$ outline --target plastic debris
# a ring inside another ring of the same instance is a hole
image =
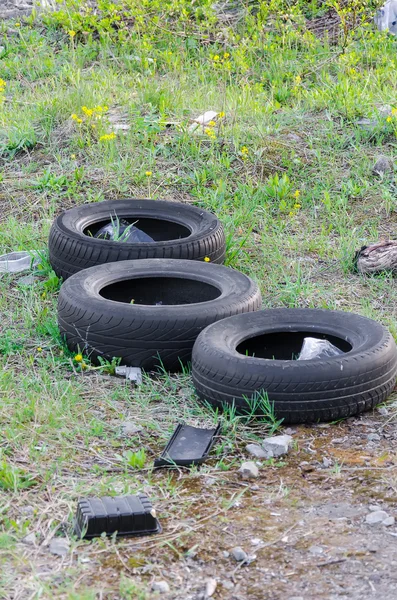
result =
[[[95,238],[100,239],[132,243],[149,243],[155,241],[150,236],[124,219],[112,219],[111,222],[101,228],[94,236]]]
[[[215,429],[205,429],[193,427],[183,424],[179,424],[173,434],[170,440],[159,458],[155,459],[154,464],[155,467],[169,466],[190,466],[200,464],[207,458],[209,453],[220,430],[220,423]]]
[[[13,252],[6,254],[0,256],[0,273],[16,273],[28,270],[39,263],[39,257],[37,253],[30,253],[26,251],[20,251],[16,252]]]
[[[206,112],[194,119],[192,123],[189,127],[189,133],[201,132],[199,131],[204,132],[205,127],[207,127],[210,122],[215,120],[218,114],[217,112],[213,111],[206,111]]]
[[[379,31],[388,31],[390,34],[395,35],[397,34],[397,0],[388,0],[376,13],[374,19],[375,24]]]
[[[142,372],[141,368],[137,367],[117,366],[114,373],[118,376],[123,377],[133,382],[137,385],[142,385]]]
[[[308,337],[304,338],[302,348],[298,360],[305,360],[320,359],[327,358],[343,354],[343,351],[342,351],[327,340],[325,340],[314,338]]]
[[[85,498],[79,500],[76,513],[74,531],[79,538],[91,538],[101,536],[101,534],[123,536],[129,535],[138,536],[160,533],[162,529],[151,503],[147,496],[142,494],[117,497]]]

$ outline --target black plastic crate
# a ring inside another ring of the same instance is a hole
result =
[[[78,500],[74,531],[81,538],[91,538],[100,536],[103,532],[110,536],[117,532],[117,536],[140,536],[161,533],[161,527],[151,503],[145,494],[117,497],[85,498]]]

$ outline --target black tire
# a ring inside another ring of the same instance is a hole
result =
[[[217,320],[236,314],[260,309],[261,296],[257,285],[247,276],[233,269],[218,265],[182,260],[149,259],[101,265],[79,272],[68,279],[61,287],[58,306],[58,321],[60,330],[72,352],[84,352],[96,363],[99,357],[110,360],[114,357],[121,358],[123,364],[150,370],[162,363],[167,370],[177,371],[190,360],[193,344],[199,333],[208,325]],[[156,306],[148,304],[127,303],[133,297],[141,302],[145,294],[179,303]],[[194,303],[184,303],[193,299]],[[139,284],[133,282],[141,279]]]
[[[283,419],[285,423],[306,423],[335,420],[358,414],[373,407],[386,399],[395,386],[397,375],[397,351],[395,342],[388,330],[378,323],[354,314],[324,310],[306,309],[274,309],[236,316],[210,326],[200,334],[194,346],[192,358],[192,372],[193,382],[200,398],[217,407],[234,404],[240,413],[246,411],[249,404],[245,398],[251,398],[259,391],[267,392],[269,400],[273,403],[276,416]],[[288,360],[284,343],[283,331],[296,346],[292,351],[298,353],[303,337],[326,337],[346,353],[326,359],[315,359],[306,361]],[[252,347],[258,347],[257,357],[239,353]],[[277,347],[282,360],[268,359]],[[258,336],[274,334],[273,338],[253,339]]]
[[[202,261],[207,256],[211,262],[220,264],[224,262],[225,254],[225,237],[222,224],[215,215],[193,206],[180,203],[150,200],[130,199],[88,204],[67,210],[58,216],[51,227],[49,239],[49,255],[51,264],[57,275],[65,280],[71,275],[89,267],[110,262],[152,258],[166,258],[195,260]],[[150,243],[127,243],[94,238],[84,233],[89,227],[93,236],[100,227],[100,223],[109,222],[111,216],[120,218],[138,220],[137,226],[146,220],[147,233],[155,240],[163,240]],[[164,232],[169,237],[164,241]]]

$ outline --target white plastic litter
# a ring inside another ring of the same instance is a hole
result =
[[[6,254],[0,256],[0,273],[16,273],[24,271],[30,269],[33,261],[33,266],[37,265],[39,262],[38,256],[28,252],[24,251],[19,251],[17,252],[13,252]]]
[[[308,338],[304,338],[302,348],[298,360],[306,360],[326,358],[337,356],[343,354],[343,352],[328,341],[310,337],[306,337]]]
[[[205,127],[212,121],[216,119],[218,113],[214,111],[206,111],[206,112],[194,119],[192,124],[189,127],[189,132],[191,133],[199,131],[203,132]]]
[[[376,13],[374,19],[375,24],[379,31],[388,31],[393,35],[397,35],[397,0],[388,0]]]
[[[142,370],[138,367],[117,366],[114,373],[118,376],[124,377],[129,380],[133,382],[137,385],[142,385]]]

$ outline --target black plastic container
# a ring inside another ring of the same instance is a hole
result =
[[[161,532],[161,527],[156,517],[155,512],[149,499],[145,494],[134,495],[118,497],[84,498],[78,501],[74,530],[76,535],[81,538],[91,538],[100,536],[103,532],[110,536],[117,532],[117,536],[143,536]]]
[[[215,429],[205,429],[193,427],[180,423],[177,427],[166,447],[159,458],[155,459],[154,464],[155,467],[169,466],[185,466],[200,465],[206,460],[211,449],[220,431],[220,423]]]

